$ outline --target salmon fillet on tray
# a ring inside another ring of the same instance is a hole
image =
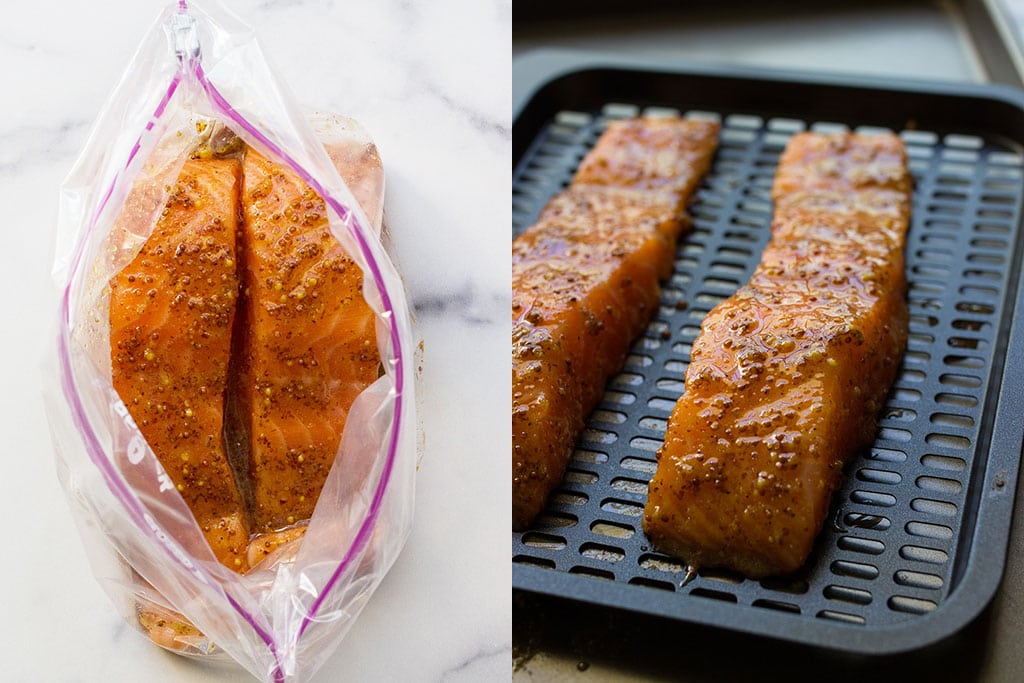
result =
[[[692,567],[727,567],[751,577],[788,573],[804,564],[828,513],[831,497],[842,481],[844,464],[874,440],[878,413],[896,376],[909,331],[903,249],[910,216],[912,182],[902,141],[894,135],[822,134],[806,133],[793,136],[781,157],[772,192],[774,207],[771,238],[750,281],[705,316],[686,373],[685,391],[671,415],[645,508],[644,529],[657,550],[681,557]]]
[[[792,138],[782,155],[772,191],[774,206],[771,238],[750,281],[707,314],[692,349],[683,392],[669,420],[645,506],[644,529],[655,549],[683,559],[691,567],[725,567],[755,578],[792,572],[806,562],[850,458],[874,440],[878,413],[896,376],[908,335],[903,249],[910,216],[912,183],[903,142],[894,135],[800,133]],[[713,124],[672,119],[635,119],[613,123],[582,162],[570,186],[550,200],[536,223],[513,241],[513,528],[527,528],[561,480],[585,421],[658,304],[659,282],[672,271],[676,239],[683,233],[685,204],[716,151],[718,128]]]
[[[569,188],[552,198],[535,224],[514,239],[512,249],[513,528],[522,529],[530,524],[563,476],[585,420],[600,399],[608,378],[620,370],[632,341],[643,331],[657,307],[661,280],[669,276],[674,262],[676,241],[685,229],[684,206],[707,169],[717,145],[718,123],[677,118],[640,118],[613,122],[581,164]]]

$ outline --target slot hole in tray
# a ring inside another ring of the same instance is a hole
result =
[[[647,482],[623,477],[616,477],[611,482],[611,488],[624,493],[635,495],[641,495],[646,496],[648,487]]]
[[[925,442],[930,445],[940,447],[957,450],[965,450],[970,448],[972,442],[968,438],[949,434],[939,433],[930,433],[925,438]]]
[[[916,402],[921,400],[922,395],[920,391],[913,389],[909,389],[896,386],[893,390],[891,395],[892,401],[912,402]]]
[[[791,614],[800,614],[801,610],[799,606],[795,604],[786,602],[762,598],[752,601],[752,606],[778,611]]]
[[[545,511],[540,514],[535,522],[536,529],[547,529],[552,530],[560,528],[569,528],[578,524],[578,517],[566,513],[554,511]]]
[[[859,605],[869,605],[872,601],[872,593],[866,590],[836,585],[830,585],[825,587],[823,594],[825,598],[835,601]]]
[[[646,554],[641,556],[638,563],[641,568],[648,570],[672,574],[676,574],[683,573],[686,568],[683,564],[676,560],[660,555]]]
[[[573,455],[573,460],[581,463],[598,464],[606,462],[609,456],[605,453],[591,450],[576,449]]]
[[[919,598],[915,598],[904,596],[892,596],[888,601],[889,607],[896,611],[914,614],[926,614],[935,610],[938,605],[935,601]]]
[[[891,520],[887,517],[881,515],[857,512],[849,512],[844,515],[843,522],[847,527],[861,529],[868,529],[880,531],[884,531],[889,529],[891,525]]]
[[[551,499],[554,504],[562,506],[573,506],[580,507],[586,505],[589,498],[584,494],[576,492],[563,491],[559,490],[553,494]]]
[[[896,505],[897,501],[896,497],[890,494],[871,491],[855,490],[850,495],[850,500],[859,504],[880,507],[892,507]]]
[[[707,598],[725,602],[736,603],[739,601],[735,594],[725,592],[706,588],[699,587],[691,590],[689,594],[693,596]]]
[[[619,373],[611,378],[611,383],[620,386],[638,386],[643,384],[643,375],[638,375],[635,373]],[[629,406],[637,398],[636,394],[628,391],[606,391],[603,399]]]
[[[552,550],[556,551],[564,549],[567,544],[564,538],[550,534],[535,532],[528,532],[523,535],[522,543],[528,547],[544,550]]]
[[[925,538],[940,540],[950,540],[953,536],[953,530],[949,526],[930,523],[912,521],[907,523],[906,530],[909,534]]]
[[[655,461],[632,457],[627,457],[621,461],[620,466],[624,469],[647,473],[653,475],[656,470],[657,464]]]
[[[669,582],[661,581],[645,577],[636,576],[629,579],[630,584],[643,586],[649,588],[671,592],[675,592],[675,584]]]
[[[875,565],[841,560],[835,560],[830,567],[832,573],[837,576],[866,580],[872,580],[878,577],[879,571]]]
[[[897,584],[908,587],[932,590],[936,590],[941,589],[944,584],[942,577],[935,574],[909,570],[899,570],[894,575],[894,580]]]
[[[563,481],[567,483],[586,486],[591,485],[598,481],[598,475],[592,472],[585,471],[569,468],[566,472]]]
[[[911,501],[911,509],[923,513],[932,515],[938,517],[956,517],[958,510],[958,506],[952,502],[923,498],[916,498]]]
[[[837,545],[840,549],[867,555],[881,555],[885,550],[885,545],[881,540],[871,539],[849,535],[838,537]]]
[[[536,557],[529,555],[518,554],[513,556],[512,561],[516,564],[530,565],[552,570],[556,568],[556,563],[549,559]]]
[[[596,543],[585,543],[580,549],[580,555],[590,559],[614,564],[622,561],[625,557],[625,552],[620,548],[610,546]]]
[[[915,482],[918,488],[925,490],[952,496],[957,495],[962,491],[963,485],[958,480],[933,476],[922,476],[917,478]]]
[[[952,472],[963,472],[966,468],[966,463],[965,459],[957,457],[931,454],[926,454],[921,457],[921,461],[924,466],[934,469]]]
[[[628,517],[641,517],[644,512],[644,505],[634,502],[611,498],[603,500],[600,507],[603,511],[622,515]]]
[[[993,287],[970,285],[964,285],[958,290],[961,295],[972,297],[997,298],[999,291],[997,288]]]
[[[953,329],[977,332],[988,332],[992,326],[990,322],[965,319],[955,319],[952,324]]]
[[[965,429],[973,427],[976,422],[972,416],[947,413],[933,413],[929,420],[934,424],[941,426]]]
[[[863,625],[867,622],[863,616],[830,610],[823,610],[818,612],[816,616],[823,619],[849,624],[858,625]]]
[[[582,575],[605,580],[614,581],[615,579],[615,574],[610,571],[597,569],[589,567],[575,566],[569,569],[568,572],[572,574]]]
[[[628,525],[609,522],[599,521],[593,523],[591,526],[592,533],[611,538],[624,539],[628,539],[635,535],[636,531],[634,527]]]
[[[779,576],[777,577],[768,577],[760,580],[759,583],[762,588],[773,591],[785,593],[791,595],[805,595],[809,590],[810,586],[807,580],[798,576]]]
[[[898,485],[902,480],[902,476],[897,472],[864,467],[857,470],[856,476],[859,480],[870,483],[890,485]]]
[[[899,553],[902,558],[915,562],[938,565],[947,563],[949,559],[949,554],[941,549],[912,545],[907,544],[901,547]]]

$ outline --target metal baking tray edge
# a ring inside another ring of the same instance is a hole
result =
[[[1024,334],[1024,321],[1014,313],[1024,294],[1020,266],[1024,230],[1019,229],[1019,212],[1011,279],[1004,294],[1003,315],[1013,320],[992,351],[993,374],[989,391],[994,393],[995,415],[987,421],[989,432],[979,434],[979,439],[1002,448],[989,448],[982,472],[971,483],[984,487],[976,505],[969,553],[955,589],[937,610],[895,625],[867,628],[815,620],[791,619],[784,631],[766,631],[761,624],[778,625],[777,616],[747,605],[731,605],[726,609],[712,601],[668,601],[660,591],[513,563],[513,591],[560,598],[858,654],[883,655],[915,650],[950,636],[974,619],[992,598],[1002,578],[1010,532],[1024,432]],[[955,101],[962,107],[970,107],[981,121],[994,122],[1017,146],[1024,146],[1024,92],[1007,86],[913,81],[862,77],[810,75],[806,73],[624,58],[571,50],[540,50],[517,57],[513,64],[513,166],[514,170],[542,124],[537,117],[554,106],[550,101],[556,82],[571,95],[567,107],[595,105],[584,86],[573,82],[598,71],[611,80],[631,76],[630,72],[688,76],[717,89],[711,98],[722,97],[723,88],[730,93],[729,108],[763,110],[792,107],[792,102],[775,103],[759,94],[767,87],[784,100],[792,95],[786,87],[820,87],[823,96],[803,106],[808,116],[829,117],[828,89],[860,90],[864,96],[885,94],[896,109],[907,106],[910,98]],[[928,123],[936,128],[951,122],[954,116],[942,108],[928,112]],[[620,95],[624,101],[644,100],[644,94],[633,91]],[[858,118],[858,112],[847,111],[831,113],[844,119]],[[692,97],[703,104],[706,96]]]

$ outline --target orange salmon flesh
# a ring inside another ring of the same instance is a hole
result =
[[[718,123],[674,118],[640,118],[612,123],[582,162],[570,186],[550,201],[536,223],[512,241],[512,337],[513,527],[520,530],[530,524],[564,474],[585,419],[599,401],[608,378],[621,368],[631,342],[641,333],[658,307],[661,280],[671,274],[676,242],[686,226],[684,207],[701,177],[706,173],[717,145]]]
[[[250,150],[244,161],[242,256],[244,271],[241,335],[235,388],[246,419],[254,503],[254,531],[269,532],[309,518],[336,455],[349,409],[358,394],[378,377],[380,360],[375,340],[374,314],[362,297],[363,273],[330,232],[324,201],[294,173]]]
[[[896,375],[909,332],[903,248],[910,215],[912,184],[903,143],[895,135],[819,134],[794,135],[781,157],[772,192],[774,207],[771,238],[750,281],[707,315],[692,349],[683,392],[671,415],[646,503],[644,529],[656,549],[682,558],[693,567],[727,567],[754,578],[791,572],[804,565],[827,515],[832,495],[842,481],[844,464],[874,440],[877,416]]]
[[[363,273],[330,232],[323,200],[290,169],[248,149],[242,158],[194,158],[186,161],[155,228],[134,260],[110,280],[110,340],[114,387],[196,519],[218,561],[241,573],[279,544],[301,535],[335,459],[349,410],[357,395],[379,377],[380,364],[373,313],[362,296]],[[343,177],[355,172],[358,191],[382,184],[382,170],[375,152],[358,169],[340,169]]]

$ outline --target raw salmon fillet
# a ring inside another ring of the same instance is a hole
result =
[[[641,118],[612,123],[582,162],[571,185],[549,202],[536,223],[512,241],[513,527],[520,530],[531,523],[562,478],[586,418],[600,400],[607,380],[621,368],[631,343],[643,330],[658,306],[661,280],[671,274],[676,241],[684,228],[684,206],[708,167],[717,145],[718,124],[710,121]]]
[[[749,283],[706,315],[685,376],[686,388],[671,415],[646,504],[644,528],[656,549],[683,558],[693,567],[714,566],[731,568],[753,578],[790,572],[803,565],[823,524],[847,460],[874,441],[877,415],[895,378],[908,334],[903,248],[910,215],[912,183],[902,142],[895,135],[819,134],[794,135],[781,157],[773,189],[774,213],[771,238]]]
[[[192,511],[218,560],[232,569],[244,570],[248,535],[242,503],[223,444],[224,405],[238,286],[236,259],[237,206],[240,178],[240,162],[229,159],[186,160],[155,229],[135,259],[110,280],[110,332],[113,386],[126,405],[142,433]]]
[[[361,296],[361,272],[327,232],[323,201],[291,173],[249,150],[227,128],[218,128],[184,165],[155,228],[134,260],[110,280],[110,343],[114,387],[199,524],[218,561],[241,573],[303,534],[308,519],[337,450],[347,411],[355,395],[377,378],[379,365],[372,314]],[[381,161],[368,134],[353,120],[334,117],[318,122],[326,150],[377,232],[381,229],[384,175]],[[176,651],[187,650],[203,635],[179,613],[141,599],[137,605],[138,622],[157,644]],[[161,185],[145,180],[134,187],[135,203],[126,203],[119,221],[125,234],[138,233]],[[247,191],[243,197],[243,153],[246,157]]]
[[[290,169],[248,149],[243,166],[244,189],[242,195],[243,224],[240,253],[244,276],[239,315],[234,394],[249,447],[248,475],[250,479],[254,533],[272,532],[309,518],[337,453],[349,409],[357,395],[379,377],[380,360],[375,338],[375,317],[362,295],[363,273],[329,231],[324,201]]]
[[[314,130],[318,138],[323,144],[328,156],[368,219],[372,228],[379,234],[382,228],[385,179],[382,161],[369,132],[353,119],[331,114],[319,114],[312,119]]]

